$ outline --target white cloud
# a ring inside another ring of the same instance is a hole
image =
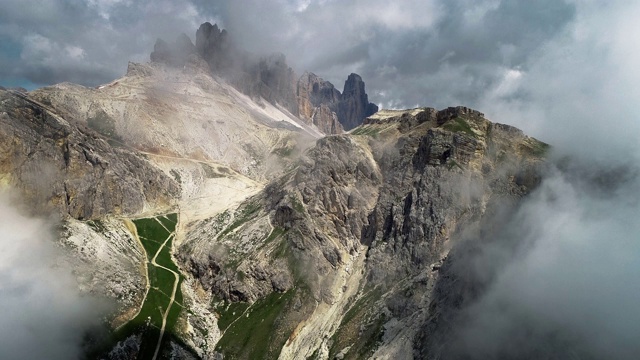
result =
[[[640,287],[634,286],[640,266],[640,224],[636,221],[640,216],[637,169],[637,164],[632,165],[630,176],[610,180],[609,184],[601,184],[597,177],[606,175],[602,168],[588,162],[574,165],[572,169],[553,172],[534,194],[528,198],[506,225],[509,230],[498,236],[499,240],[482,246],[474,261],[482,271],[495,266],[496,262],[505,262],[486,292],[474,303],[466,309],[448,350],[457,356],[473,358],[594,358],[636,359],[640,352],[640,346],[634,337],[640,330],[640,314],[637,310],[637,300],[640,296]],[[505,258],[498,261],[490,254],[503,253]],[[513,247],[518,244],[515,251],[505,252],[504,248]]]
[[[496,91],[486,93],[479,106],[494,119],[516,125],[528,133],[538,137],[575,156],[595,157],[602,161],[614,161],[623,153],[625,158],[640,158],[640,120],[640,110],[636,105],[640,100],[640,71],[637,64],[640,60],[640,52],[635,44],[634,34],[640,33],[640,24],[636,21],[640,13],[640,5],[610,6],[603,8],[600,3],[579,2],[576,22],[530,57],[528,68],[517,81],[509,82],[507,93],[519,93],[519,97],[505,99],[499,85]]]
[[[79,294],[77,286],[69,268],[65,266],[55,246],[52,226],[46,221],[25,216],[16,209],[6,193],[0,193],[0,306],[3,312],[2,325],[0,329],[0,359],[66,359],[79,358],[82,350],[81,346],[85,330],[98,324],[106,308],[101,303],[90,297]]]
[[[513,96],[515,91],[521,87],[521,81],[523,77],[523,72],[517,69],[503,69],[503,76],[496,85],[493,89],[488,89],[488,96],[494,99],[505,98],[503,97]]]

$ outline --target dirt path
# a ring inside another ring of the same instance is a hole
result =
[[[192,158],[188,157],[184,157],[168,155],[165,155],[148,152],[133,148],[131,148],[141,154],[144,154],[149,156],[163,158],[182,161],[187,161],[209,165],[222,167],[229,171],[235,176],[248,179],[253,182],[259,184],[259,182],[248,177],[240,173],[228,166],[222,163],[218,162]]]
[[[175,278],[173,286],[172,292],[169,303],[163,315],[161,328],[155,351],[152,359],[155,360],[159,352],[161,346],[161,342],[165,331],[167,318],[173,304],[175,300],[175,296],[177,291],[177,287],[179,283],[179,274],[161,265],[157,264],[156,260],[158,256],[167,243],[171,238],[175,236],[175,231],[169,233],[169,235],[162,245],[158,249],[156,253],[152,259],[151,264],[157,267],[165,270],[172,273]],[[160,220],[156,216],[155,220],[164,228],[169,231]]]

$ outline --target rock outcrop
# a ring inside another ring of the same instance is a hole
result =
[[[68,122],[45,105],[32,100],[26,95],[15,92],[0,91],[0,178],[21,190],[24,196],[34,207],[44,210],[43,206],[47,204],[60,212],[80,220],[98,218],[107,214],[122,215],[134,215],[140,213],[150,206],[156,208],[171,207],[180,192],[177,183],[143,158],[128,150],[110,145],[103,136],[88,128]],[[108,131],[108,118],[101,118],[99,126]]]
[[[284,54],[273,54],[268,56],[262,57],[255,63],[249,63],[245,65],[245,72],[236,74],[231,80],[235,87],[244,93],[254,98],[261,98],[275,105],[279,105],[283,107],[293,114],[298,114],[298,106],[295,94],[295,86],[297,77],[293,69],[288,66]]]
[[[233,59],[235,52],[226,30],[220,30],[216,23],[213,25],[208,22],[204,22],[198,29],[196,33],[196,43],[195,47],[197,51],[208,64],[213,72],[225,71],[230,69],[233,65]],[[239,57],[237,60],[241,60]]]
[[[366,117],[372,115],[378,111],[377,105],[368,102],[368,96],[365,91],[365,83],[359,75],[352,73],[345,82],[344,89],[339,103],[336,110],[340,122],[345,130],[350,130],[360,125]]]
[[[379,108],[374,104],[368,102],[368,97],[365,91],[365,85],[360,76],[352,73],[345,82],[344,92],[340,93],[330,82],[324,80],[312,73],[306,73],[298,80],[297,87],[298,105],[300,117],[319,127],[323,132],[331,134],[338,134],[346,130],[350,130],[362,124],[365,118],[377,112]]]
[[[217,25],[206,22],[200,26],[196,33],[196,42],[195,47],[185,35],[180,36],[173,46],[158,38],[150,60],[173,66],[181,67],[188,63],[189,57],[195,53],[207,63],[211,72],[226,79],[238,90],[257,100],[263,99],[271,104],[282,107],[295,116],[299,117],[308,124],[314,126],[325,134],[338,134],[360,125],[364,119],[379,110],[375,104],[369,103],[362,78],[356,74],[351,74],[346,81],[343,93],[339,92],[332,84],[311,73],[305,73],[300,77],[289,67],[284,54],[274,54],[260,57],[242,50],[236,46],[226,30],[220,29]]]
[[[150,58],[152,62],[158,62],[167,64],[178,67],[181,67],[185,65],[189,57],[196,52],[196,48],[187,35],[184,33],[177,37],[174,43],[170,44],[161,39],[158,38],[154,46],[154,51],[151,53]]]
[[[298,79],[296,95],[297,93],[299,117],[307,122],[316,126],[322,131],[328,134],[338,134],[343,132],[343,128],[335,112],[335,105],[341,100],[341,94],[331,83],[322,79],[313,73],[306,72]]]
[[[233,303],[240,301],[259,304],[273,295],[291,299],[280,309],[268,342],[272,357],[306,358],[318,353],[321,358],[333,358],[339,354],[345,358],[410,358],[422,342],[422,336],[431,337],[429,320],[440,308],[429,306],[437,296],[434,291],[450,247],[469,229],[475,229],[499,204],[516,202],[537,186],[545,145],[506,126],[489,122],[480,112],[462,107],[441,110],[422,108],[404,111],[384,111],[368,118],[367,123],[350,134],[322,138],[301,160],[294,172],[274,181],[262,192],[233,212],[193,224],[180,253],[182,263],[203,286],[221,300]],[[251,358],[257,354],[248,348],[222,348],[226,357]],[[221,343],[231,342],[235,328],[231,327],[221,339]],[[281,350],[271,348],[286,341]],[[221,307],[220,316],[230,316]],[[336,94],[329,88],[326,94]]]

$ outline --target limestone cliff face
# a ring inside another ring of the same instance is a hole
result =
[[[366,117],[374,114],[378,109],[376,105],[368,102],[368,97],[365,91],[365,86],[360,76],[356,74],[351,74],[346,81],[343,93],[339,92],[332,84],[311,73],[305,73],[298,81],[297,90],[299,114],[301,118],[311,122],[328,134],[338,134],[362,124]]]
[[[378,107],[374,104],[368,102],[368,96],[365,91],[365,83],[359,75],[352,73],[345,82],[344,88],[341,99],[336,110],[340,122],[345,130],[350,130],[360,125],[366,117],[372,115],[378,111]]]
[[[311,73],[305,73],[300,77],[289,67],[283,54],[273,54],[266,56],[257,56],[242,50],[236,46],[227,32],[216,25],[206,22],[200,26],[196,33],[196,42],[195,47],[185,35],[180,36],[172,46],[159,38],[150,57],[152,61],[180,67],[188,63],[189,56],[195,53],[207,63],[211,72],[226,79],[237,89],[255,99],[263,99],[272,104],[282,107],[292,114],[326,134],[338,134],[360,125],[364,119],[378,110],[375,104],[369,103],[362,78],[356,74],[351,74],[346,81],[343,93],[339,92],[332,84]]]
[[[229,69],[233,65],[232,60],[234,51],[227,32],[218,28],[217,24],[212,25],[211,23],[205,21],[198,29],[196,33],[196,42],[195,47],[197,51],[210,66],[212,70],[217,71]]]
[[[245,301],[259,305],[274,294],[289,299],[279,311],[269,341],[269,356],[291,359],[307,358],[316,353],[317,358],[411,358],[422,340],[421,334],[436,308],[428,306],[434,298],[434,289],[439,280],[439,270],[451,247],[464,231],[475,228],[502,201],[516,201],[536,186],[545,145],[511,127],[490,122],[479,112],[461,106],[440,111],[428,108],[380,112],[350,134],[323,138],[302,158],[295,171],[273,182],[261,193],[235,211],[193,225],[179,254],[184,266],[203,286],[221,300],[229,302]],[[245,358],[255,356],[251,349],[222,348],[223,354]],[[220,342],[233,341],[234,328],[230,328]],[[220,316],[229,316],[220,308]],[[284,344],[280,349],[272,344]]]
[[[279,104],[285,108],[293,114],[298,114],[298,105],[295,95],[296,73],[287,65],[285,56],[282,54],[274,54],[260,58],[256,64],[248,66],[245,74],[241,74],[233,79],[232,82],[241,91],[254,97],[260,97],[273,104]]]
[[[89,129],[66,121],[52,109],[31,99],[27,95],[0,90],[0,177],[10,184],[20,189],[33,206],[40,207],[46,204],[76,219],[94,219],[108,214],[121,215],[134,215],[143,212],[147,207],[169,208],[179,193],[178,184],[144,159],[128,150],[111,146],[104,137]]]
[[[297,86],[297,93],[299,117],[304,120],[316,126],[325,133],[330,134],[338,134],[343,132],[343,129],[334,110],[335,104],[340,101],[341,95],[339,91],[329,82],[322,79],[315,74],[306,72],[298,79]]]

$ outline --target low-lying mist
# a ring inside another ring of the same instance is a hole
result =
[[[64,265],[63,254],[56,248],[54,240],[54,229],[51,223],[43,219],[32,218],[24,214],[15,206],[16,201],[4,193],[0,193],[0,308],[2,312],[0,331],[0,359],[72,359],[81,357],[83,353],[83,342],[88,330],[100,325],[101,318],[108,310],[106,303],[90,296],[80,294],[70,268]]]
[[[585,162],[574,158],[562,158],[546,175],[539,188],[529,195],[517,211],[496,223],[501,229],[489,239],[480,239],[485,245],[456,266],[470,266],[466,271],[489,273],[485,278],[491,279],[479,298],[466,306],[454,322],[453,338],[447,342],[445,353],[452,358],[490,359],[637,359],[640,355],[640,343],[636,340],[640,329],[640,312],[638,308],[640,289],[637,279],[640,269],[640,169],[637,163],[610,163]]]

